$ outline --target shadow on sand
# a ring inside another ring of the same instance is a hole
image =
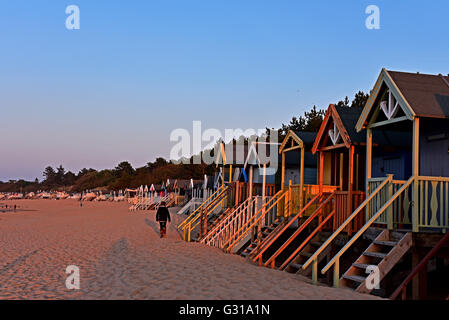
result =
[[[152,228],[154,232],[158,235],[160,235],[159,225],[158,223],[147,218],[145,218],[145,223]]]

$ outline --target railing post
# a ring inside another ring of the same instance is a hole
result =
[[[419,181],[416,176],[413,185],[413,199],[412,218],[412,231],[415,232],[419,232]]]
[[[387,210],[387,227],[389,230],[393,230],[393,205],[391,205]],[[391,199],[393,195],[393,182],[390,182],[388,185],[387,189],[388,195],[388,199]]]
[[[317,258],[314,258],[313,262],[312,260],[312,283],[315,285],[319,284],[318,283],[318,263]]]
[[[333,282],[333,286],[336,288],[340,287],[339,286],[340,275],[339,266],[339,257],[335,262],[334,267]]]

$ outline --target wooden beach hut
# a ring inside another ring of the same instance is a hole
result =
[[[207,244],[211,244],[219,246],[218,243],[223,243],[225,236],[224,227],[231,228],[229,222],[242,224],[254,214],[255,210],[261,206],[263,198],[273,196],[275,192],[274,176],[267,175],[260,163],[256,163],[253,158],[258,158],[258,154],[257,147],[248,142],[240,144],[235,141],[225,147],[224,142],[218,145],[216,157],[215,161],[217,169],[216,182],[217,189],[181,226],[184,230],[188,230],[186,239],[191,239],[190,233],[197,227],[199,227],[199,232],[197,236],[197,240]],[[225,237],[230,237],[233,233],[237,231],[237,226],[233,225],[232,232],[227,232]]]
[[[323,121],[318,132],[310,142],[310,152],[318,157],[318,180],[316,185],[308,187],[316,190],[312,193],[309,189],[305,205],[301,205],[289,222],[277,235],[262,243],[257,253],[250,256],[253,262],[263,265],[291,272],[298,272],[307,259],[352,212],[353,208],[358,206],[364,199],[364,168],[365,140],[362,134],[357,133],[354,128],[363,109],[356,107],[352,108],[330,105],[327,110]],[[363,225],[363,219],[359,219],[345,229],[346,234],[351,234]],[[320,255],[320,261],[327,255]]]
[[[350,287],[359,292],[379,294],[395,298],[399,295],[403,298],[425,298],[428,287],[428,270],[435,273],[447,271],[448,244],[449,210],[449,76],[390,71],[383,69],[380,74],[368,101],[361,114],[355,127],[358,132],[364,132],[366,136],[366,199],[307,261],[303,268],[312,265],[315,283],[318,275],[318,257],[335,243],[346,227],[362,216],[366,222],[354,236],[350,237],[339,251],[331,254],[331,260],[320,270],[323,275],[333,268],[333,286]],[[400,149],[393,146],[379,150],[375,148],[379,138],[388,132],[395,132],[409,137],[409,142]],[[379,166],[375,159],[381,155],[384,160]],[[435,258],[436,264],[431,268],[428,262]],[[342,275],[340,269],[346,270]]]

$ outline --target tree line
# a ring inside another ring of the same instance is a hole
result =
[[[11,180],[7,182],[0,182],[0,192],[35,192],[38,190],[59,190],[63,189],[68,191],[77,192],[101,188],[109,190],[118,190],[128,188],[134,188],[152,183],[156,184],[160,184],[168,179],[202,179],[205,174],[209,175],[213,175],[215,171],[215,165],[199,164],[175,164],[159,156],[154,162],[149,162],[143,167],[135,168],[127,161],[120,162],[115,168],[111,169],[98,170],[85,168],[81,170],[76,174],[70,171],[66,171],[61,164],[57,169],[49,166],[44,169],[43,174],[43,179],[40,183],[37,177],[34,181],[16,180]],[[310,110],[301,115],[292,117],[290,121],[279,128],[279,142],[285,137],[289,130],[306,131],[318,132],[324,118],[325,110],[319,109],[314,105]],[[367,102],[369,95],[359,90],[355,95],[351,103],[348,97],[336,103],[337,106],[344,107],[363,107]]]

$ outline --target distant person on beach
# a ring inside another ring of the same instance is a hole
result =
[[[168,220],[169,224],[171,222],[170,215],[169,211],[165,205],[166,205],[166,203],[162,201],[157,211],[156,216],[156,221],[159,222],[160,226],[160,236],[161,238],[166,237],[166,226]]]

